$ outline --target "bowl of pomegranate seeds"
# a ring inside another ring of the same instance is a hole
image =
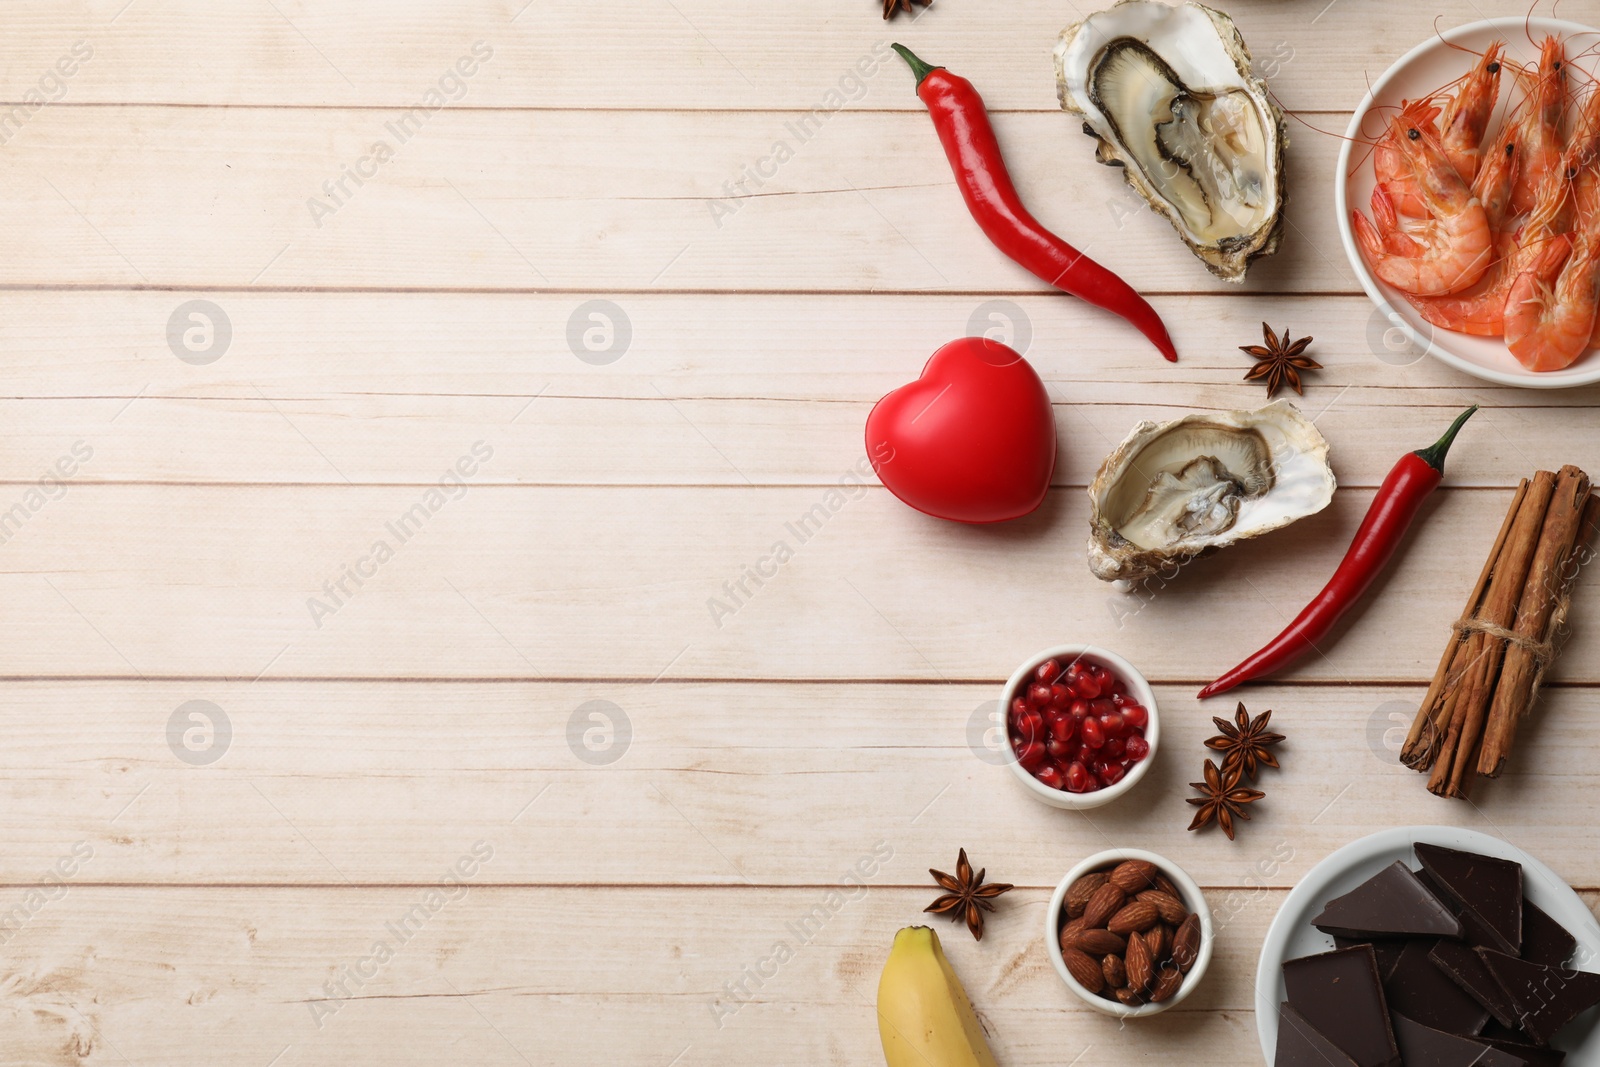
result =
[[[1012,755],[1010,766],[1024,786],[1045,803],[1064,809],[1088,809],[1108,804],[1132,788],[1148,771],[1158,740],[1158,716],[1153,692],[1144,677],[1123,658],[1101,647],[1066,644],[1046,650],[1028,660],[1009,678],[1002,697]]]

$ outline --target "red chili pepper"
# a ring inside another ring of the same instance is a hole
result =
[[[1177,361],[1176,350],[1163,323],[1152,307],[1119,276],[1084,255],[1040,224],[1024,207],[1008,173],[980,94],[969,81],[921,60],[900,44],[892,45],[918,77],[917,92],[928,108],[969,210],[986,235],[1002,252],[1049,284],[1118,315],[1139,329],[1169,361]]]
[[[1475,404],[1460,415],[1434,446],[1405,455],[1391,471],[1379,489],[1342,562],[1326,586],[1281,634],[1238,666],[1200,691],[1199,700],[1226,692],[1241,683],[1264,676],[1290,664],[1315,647],[1327,636],[1342,615],[1359,599],[1390,560],[1426,498],[1440,485],[1444,461],[1457,432],[1477,409]]]

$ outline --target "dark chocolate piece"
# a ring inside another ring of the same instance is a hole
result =
[[[1414,846],[1416,856],[1435,881],[1465,910],[1480,919],[1495,943],[1489,946],[1513,955],[1520,953],[1522,934],[1523,873],[1521,865],[1515,862],[1418,842]]]
[[[1313,925],[1326,933],[1359,941],[1375,938],[1412,936],[1462,938],[1463,927],[1452,913],[1417,877],[1403,861],[1397,861],[1352,891],[1327,903]]]
[[[1454,1035],[1426,1026],[1395,1012],[1392,1016],[1395,1035],[1406,1067],[1526,1067],[1526,1061],[1513,1054],[1498,1050],[1482,1042]]]
[[[1429,954],[1435,943],[1424,939],[1414,939],[1408,943],[1392,973],[1384,979],[1386,1001],[1391,1013],[1401,1014],[1415,1022],[1450,1034],[1468,1037],[1476,1036],[1490,1017],[1490,1012],[1432,961]],[[1409,1066],[1411,1058],[1408,1054],[1406,1060]]]
[[[1280,1005],[1278,1036],[1273,1067],[1357,1067],[1356,1063],[1286,1002]]]
[[[1491,1019],[1480,1034],[1480,1038],[1491,1043],[1500,1042],[1512,1042],[1527,1045],[1532,1045],[1532,1041],[1524,1031],[1514,1025],[1501,1025],[1497,1020]]]
[[[1381,979],[1388,979],[1408,942],[1403,939],[1367,939],[1359,940],[1340,937],[1334,937],[1335,948],[1342,949],[1356,947],[1363,944],[1370,945],[1374,951]]]
[[[1493,950],[1480,948],[1476,950],[1496,978],[1511,996],[1521,1028],[1540,1046],[1548,1045],[1560,1030],[1579,1015],[1600,1003],[1600,974],[1556,968],[1521,960]]]
[[[1434,945],[1430,953],[1430,960],[1439,970],[1491,1013],[1495,1020],[1508,1029],[1516,1025],[1516,1011],[1509,995],[1489,971],[1485,963],[1469,945],[1458,942],[1441,940]]]
[[[1419,878],[1451,912],[1462,923],[1464,939],[1469,946],[1502,949],[1502,941],[1495,935],[1486,922],[1469,909],[1464,908],[1451,896],[1442,883],[1424,868],[1416,872]]]
[[[1552,967],[1566,967],[1570,961],[1576,946],[1576,940],[1562,925],[1532,903],[1524,900],[1522,949],[1519,955],[1522,959]]]
[[[1542,1048],[1522,1042],[1487,1038],[1480,1038],[1483,1042],[1491,1047],[1517,1057],[1529,1067],[1562,1067],[1567,1053],[1556,1049]]]
[[[1374,953],[1368,944],[1284,962],[1282,970],[1289,1004],[1315,1028],[1334,1042],[1359,1067],[1401,1067]]]

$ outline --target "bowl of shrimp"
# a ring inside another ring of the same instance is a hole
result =
[[[1600,159],[1600,84],[1595,75],[1599,30],[1557,18],[1517,17],[1483,20],[1441,33],[1408,52],[1374,83],[1353,116],[1339,156],[1334,195],[1344,247],[1355,274],[1378,309],[1373,321],[1399,363],[1421,351],[1480,379],[1523,388],[1566,388],[1600,382]]]

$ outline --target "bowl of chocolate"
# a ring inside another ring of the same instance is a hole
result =
[[[1600,960],[1600,924],[1566,882],[1534,857],[1504,841],[1475,831],[1446,827],[1412,827],[1377,833],[1339,850],[1315,867],[1288,896],[1269,931],[1258,968],[1256,1005],[1259,1036],[1268,1063],[1280,1067],[1411,1067],[1539,1067],[1600,1062],[1600,974],[1586,970]]]
[[[1160,855],[1139,849],[1112,849],[1090,856],[1067,873],[1054,892],[1046,912],[1046,948],[1057,973],[1072,992],[1096,1010],[1120,1018],[1140,1018],[1165,1012],[1185,999],[1201,982],[1211,959],[1213,934],[1210,910],[1199,887],[1187,873]]]

